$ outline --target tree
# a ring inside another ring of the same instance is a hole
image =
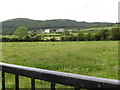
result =
[[[4,37],[2,38],[2,42],[10,42],[10,38]]]
[[[16,35],[17,35],[19,40],[23,40],[27,35],[28,37],[28,31],[26,27],[18,27],[14,33]]]
[[[109,36],[109,30],[105,29],[104,29],[102,30],[101,31],[101,36],[102,34],[101,40],[107,40]]]
[[[66,30],[65,29],[63,33],[62,31],[62,35],[65,35],[63,36],[68,35],[69,35],[69,32]]]
[[[80,41],[82,41],[84,36],[85,35],[81,32],[79,32],[77,36],[77,40]]]
[[[50,38],[50,41],[56,41],[56,39],[57,38],[54,37]]]
[[[77,41],[77,36],[75,35],[71,35],[70,37],[70,41]]]
[[[31,37],[33,37],[37,35],[37,33],[33,32],[35,33],[31,34]]]
[[[32,40],[35,41],[42,41],[43,38],[45,38],[40,35],[36,35],[35,38],[34,36]]]
[[[31,36],[27,35],[24,39],[24,41],[32,41],[32,40]]]
[[[109,30],[105,29],[104,29],[100,31],[95,33],[95,36],[97,40],[107,40],[109,36]]]
[[[96,39],[95,35],[96,34],[92,33],[90,39],[91,41],[95,41]]]
[[[114,41],[115,40],[120,40],[120,28],[112,28],[111,33],[110,31],[111,37]]]

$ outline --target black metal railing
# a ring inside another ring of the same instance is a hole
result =
[[[115,80],[102,78],[87,76],[74,74],[61,72],[48,70],[34,68],[23,66],[10,64],[4,63],[0,63],[1,68],[2,66],[1,72],[2,70],[2,90],[5,90],[5,73],[8,73],[15,74],[15,86],[16,90],[19,90],[20,86],[19,88],[19,76],[22,76],[31,78],[31,89],[34,90],[35,90],[35,79],[38,79],[50,82],[51,84],[51,89],[54,90],[55,90],[55,84],[59,84],[71,86],[75,87],[75,90],[77,90],[81,89],[81,88],[90,90],[93,89],[97,88],[98,89],[108,88],[112,88],[116,90],[119,88],[120,88],[120,84],[118,83],[120,80]]]

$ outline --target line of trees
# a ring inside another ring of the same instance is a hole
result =
[[[95,33],[85,33],[85,34],[81,32],[80,32],[76,35],[65,35],[61,37],[61,41],[97,41],[110,40],[120,40],[120,28],[113,28],[110,30],[104,29],[99,31]]]
[[[80,32],[76,35],[70,34],[66,29],[61,35],[60,40],[58,40],[54,37],[53,37],[49,39],[45,40],[43,35],[38,35],[34,33],[35,34],[29,35],[26,27],[20,27],[13,33],[18,37],[16,38],[4,38],[6,37],[2,38],[3,43],[4,42],[18,42],[27,41],[31,42],[38,41],[99,41],[103,40],[101,41],[106,40],[120,40],[120,28],[113,28],[110,30],[104,29],[99,31],[95,33],[84,33]]]

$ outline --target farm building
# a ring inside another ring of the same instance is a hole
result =
[[[73,31],[74,30],[71,29],[67,30],[68,32],[72,33]]]
[[[29,34],[33,33],[31,32],[33,31],[28,31]]]
[[[58,29],[60,30],[56,30],[56,32],[64,32],[64,29]]]
[[[50,33],[50,29],[46,29],[45,28],[44,33]]]

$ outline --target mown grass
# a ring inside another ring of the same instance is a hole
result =
[[[116,41],[86,41],[82,42],[83,41],[79,42],[16,42],[2,43],[3,48],[2,49],[2,62],[13,64],[21,65],[25,66],[38,68],[52,70],[65,72],[78,74],[105,78],[112,79],[118,79],[118,42]],[[14,83],[13,81],[14,75],[10,74],[7,74],[6,77],[6,84],[8,88],[12,88],[14,87]],[[21,77],[20,83],[20,87],[25,88],[31,87],[30,86],[30,80],[29,78]],[[50,85],[48,82],[44,82],[39,80],[36,80],[36,86],[37,88],[42,87],[50,87]],[[58,84],[57,87],[67,87]]]

